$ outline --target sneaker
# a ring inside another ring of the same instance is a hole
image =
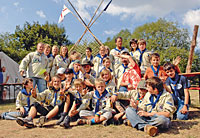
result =
[[[64,121],[65,117],[65,116],[68,114],[65,113],[61,114],[61,116],[57,122],[56,121],[56,125],[60,125],[60,123]]]
[[[102,123],[103,126],[108,126],[108,124],[107,120],[104,120]]]
[[[28,128],[33,128],[34,127],[33,120],[29,117],[24,118],[20,117],[17,117],[16,121],[20,126],[24,126]]]
[[[60,123],[61,128],[62,127],[69,128],[70,126],[70,116],[67,115],[64,119],[64,121]]]
[[[43,126],[45,123],[46,121],[47,123],[47,119],[46,116],[42,116],[37,120],[36,124],[39,124],[39,126]]]
[[[158,133],[158,128],[154,126],[148,125],[147,124],[144,128],[144,132],[145,132],[149,135],[153,137],[157,135],[156,134]]]
[[[91,121],[86,119],[78,119],[76,122],[77,125],[85,125],[83,124],[91,125]]]

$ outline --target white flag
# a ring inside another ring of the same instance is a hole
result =
[[[62,22],[64,18],[64,16],[71,12],[64,4],[63,9],[61,15],[60,15],[58,23]]]

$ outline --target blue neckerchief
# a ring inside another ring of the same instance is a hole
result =
[[[99,92],[96,90],[95,89],[95,94],[97,98],[97,100],[95,110],[95,115],[99,110],[100,100],[108,94],[106,93],[108,93],[106,89],[105,89],[102,95],[100,96]]]
[[[134,57],[132,52],[131,50],[130,54],[133,58]]]
[[[74,71],[74,68],[72,68],[73,72],[75,76],[75,79],[78,79],[79,71],[77,72]]]
[[[29,108],[30,106],[30,100],[31,92],[28,93],[25,88],[21,90],[22,94],[26,95],[27,97],[27,102]]]
[[[151,105],[152,107],[151,111],[149,112],[153,112],[152,111],[155,107],[157,103],[158,102],[161,95],[162,95],[163,91],[161,93],[160,91],[158,95],[157,96],[157,97],[156,96],[157,95],[151,94],[151,95],[149,99],[151,103],[147,105]],[[156,97],[156,98],[155,102],[154,103],[154,98],[155,96]]]
[[[3,82],[3,74],[4,73],[0,72],[0,84],[4,83]]]
[[[103,57],[102,58],[100,54],[95,55],[101,59],[100,62],[101,65],[103,63],[103,59],[107,57],[107,54],[103,55],[105,56]]]
[[[94,60],[93,59],[93,56],[91,54],[89,62],[90,61]],[[87,61],[87,57],[86,55],[86,59]]]
[[[140,58],[139,62],[142,63],[142,58],[143,54],[146,50],[146,48],[142,51],[140,51],[139,47],[138,50],[140,52],[140,56],[139,60]]]
[[[67,57],[65,56],[66,57],[61,56],[61,57],[66,64],[66,61]]]
[[[77,100],[82,101],[82,97],[81,94],[77,91],[76,95],[79,95],[74,97],[76,98],[74,99],[79,99]]]
[[[116,48],[114,49],[120,53],[122,52],[120,51],[122,51],[126,48],[122,47],[121,50],[120,50]]]
[[[160,65],[158,65],[157,70],[156,72],[155,69],[154,70],[153,65],[151,65],[151,69],[153,70],[154,76],[158,76],[160,67]]]
[[[57,91],[54,87],[53,89],[54,93],[54,100],[55,98],[54,102],[54,106],[56,106],[57,98],[57,94],[60,90],[60,87]]]
[[[76,60],[72,60],[71,63],[72,63]]]
[[[106,69],[105,65],[100,71],[101,72],[105,69]],[[107,69],[111,72],[113,72],[113,70],[109,68]]]
[[[180,76],[176,73],[175,76],[175,80],[173,81],[169,76],[170,83],[172,83],[174,87],[173,86],[174,92],[174,93],[177,99],[178,98],[179,100],[180,96],[177,90],[177,84]]]
[[[51,56],[51,54],[49,54],[48,53],[47,58],[50,58]]]
[[[105,82],[106,85],[111,81],[109,80]]]
[[[123,74],[125,72],[128,67],[128,65],[125,66],[123,63],[122,65],[124,68]]]

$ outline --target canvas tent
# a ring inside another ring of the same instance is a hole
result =
[[[22,83],[23,78],[20,76],[19,69],[19,64],[17,63],[3,52],[0,52],[1,66],[2,67],[4,66],[6,69],[7,74],[8,72],[9,77],[8,84],[18,83]],[[14,97],[14,86],[10,86],[10,94],[7,92],[7,94],[6,99],[13,99]],[[5,90],[7,87],[7,91],[8,91],[9,90],[7,86],[5,86]],[[15,91],[15,96],[18,92],[19,91]]]

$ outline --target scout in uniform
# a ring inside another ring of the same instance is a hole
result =
[[[44,116],[48,114],[56,105],[60,105],[61,107],[63,106],[59,104],[64,100],[64,93],[62,89],[61,88],[61,81],[59,77],[58,76],[54,76],[52,79],[53,83],[53,88],[51,89],[47,89],[41,93],[36,93],[36,91],[32,91],[32,95],[39,101],[44,101],[44,106],[43,106],[38,102],[33,103],[30,108],[30,110],[28,116],[29,117],[24,118],[18,117],[17,120],[16,120],[19,125],[29,127],[27,128],[31,128],[34,127],[33,120],[37,113],[38,112],[42,115]],[[59,107],[59,111],[60,113],[64,110],[60,108]]]
[[[66,69],[66,67],[67,69],[70,63],[70,61],[68,57],[68,48],[65,46],[61,46],[60,51],[60,55],[58,55],[56,56],[54,61],[56,62],[53,64],[56,64],[57,68],[58,69],[62,67]]]
[[[172,118],[174,113],[176,109],[173,99],[170,93],[169,93],[164,90],[163,83],[158,77],[153,77],[147,80],[147,88],[148,92],[145,96],[142,102],[137,105],[139,106],[134,106],[126,108],[126,116],[130,122],[132,126],[133,127],[138,129],[139,130],[143,130],[151,136],[155,136],[158,132],[158,128],[162,129],[166,129],[169,128],[171,123],[170,118]]]

